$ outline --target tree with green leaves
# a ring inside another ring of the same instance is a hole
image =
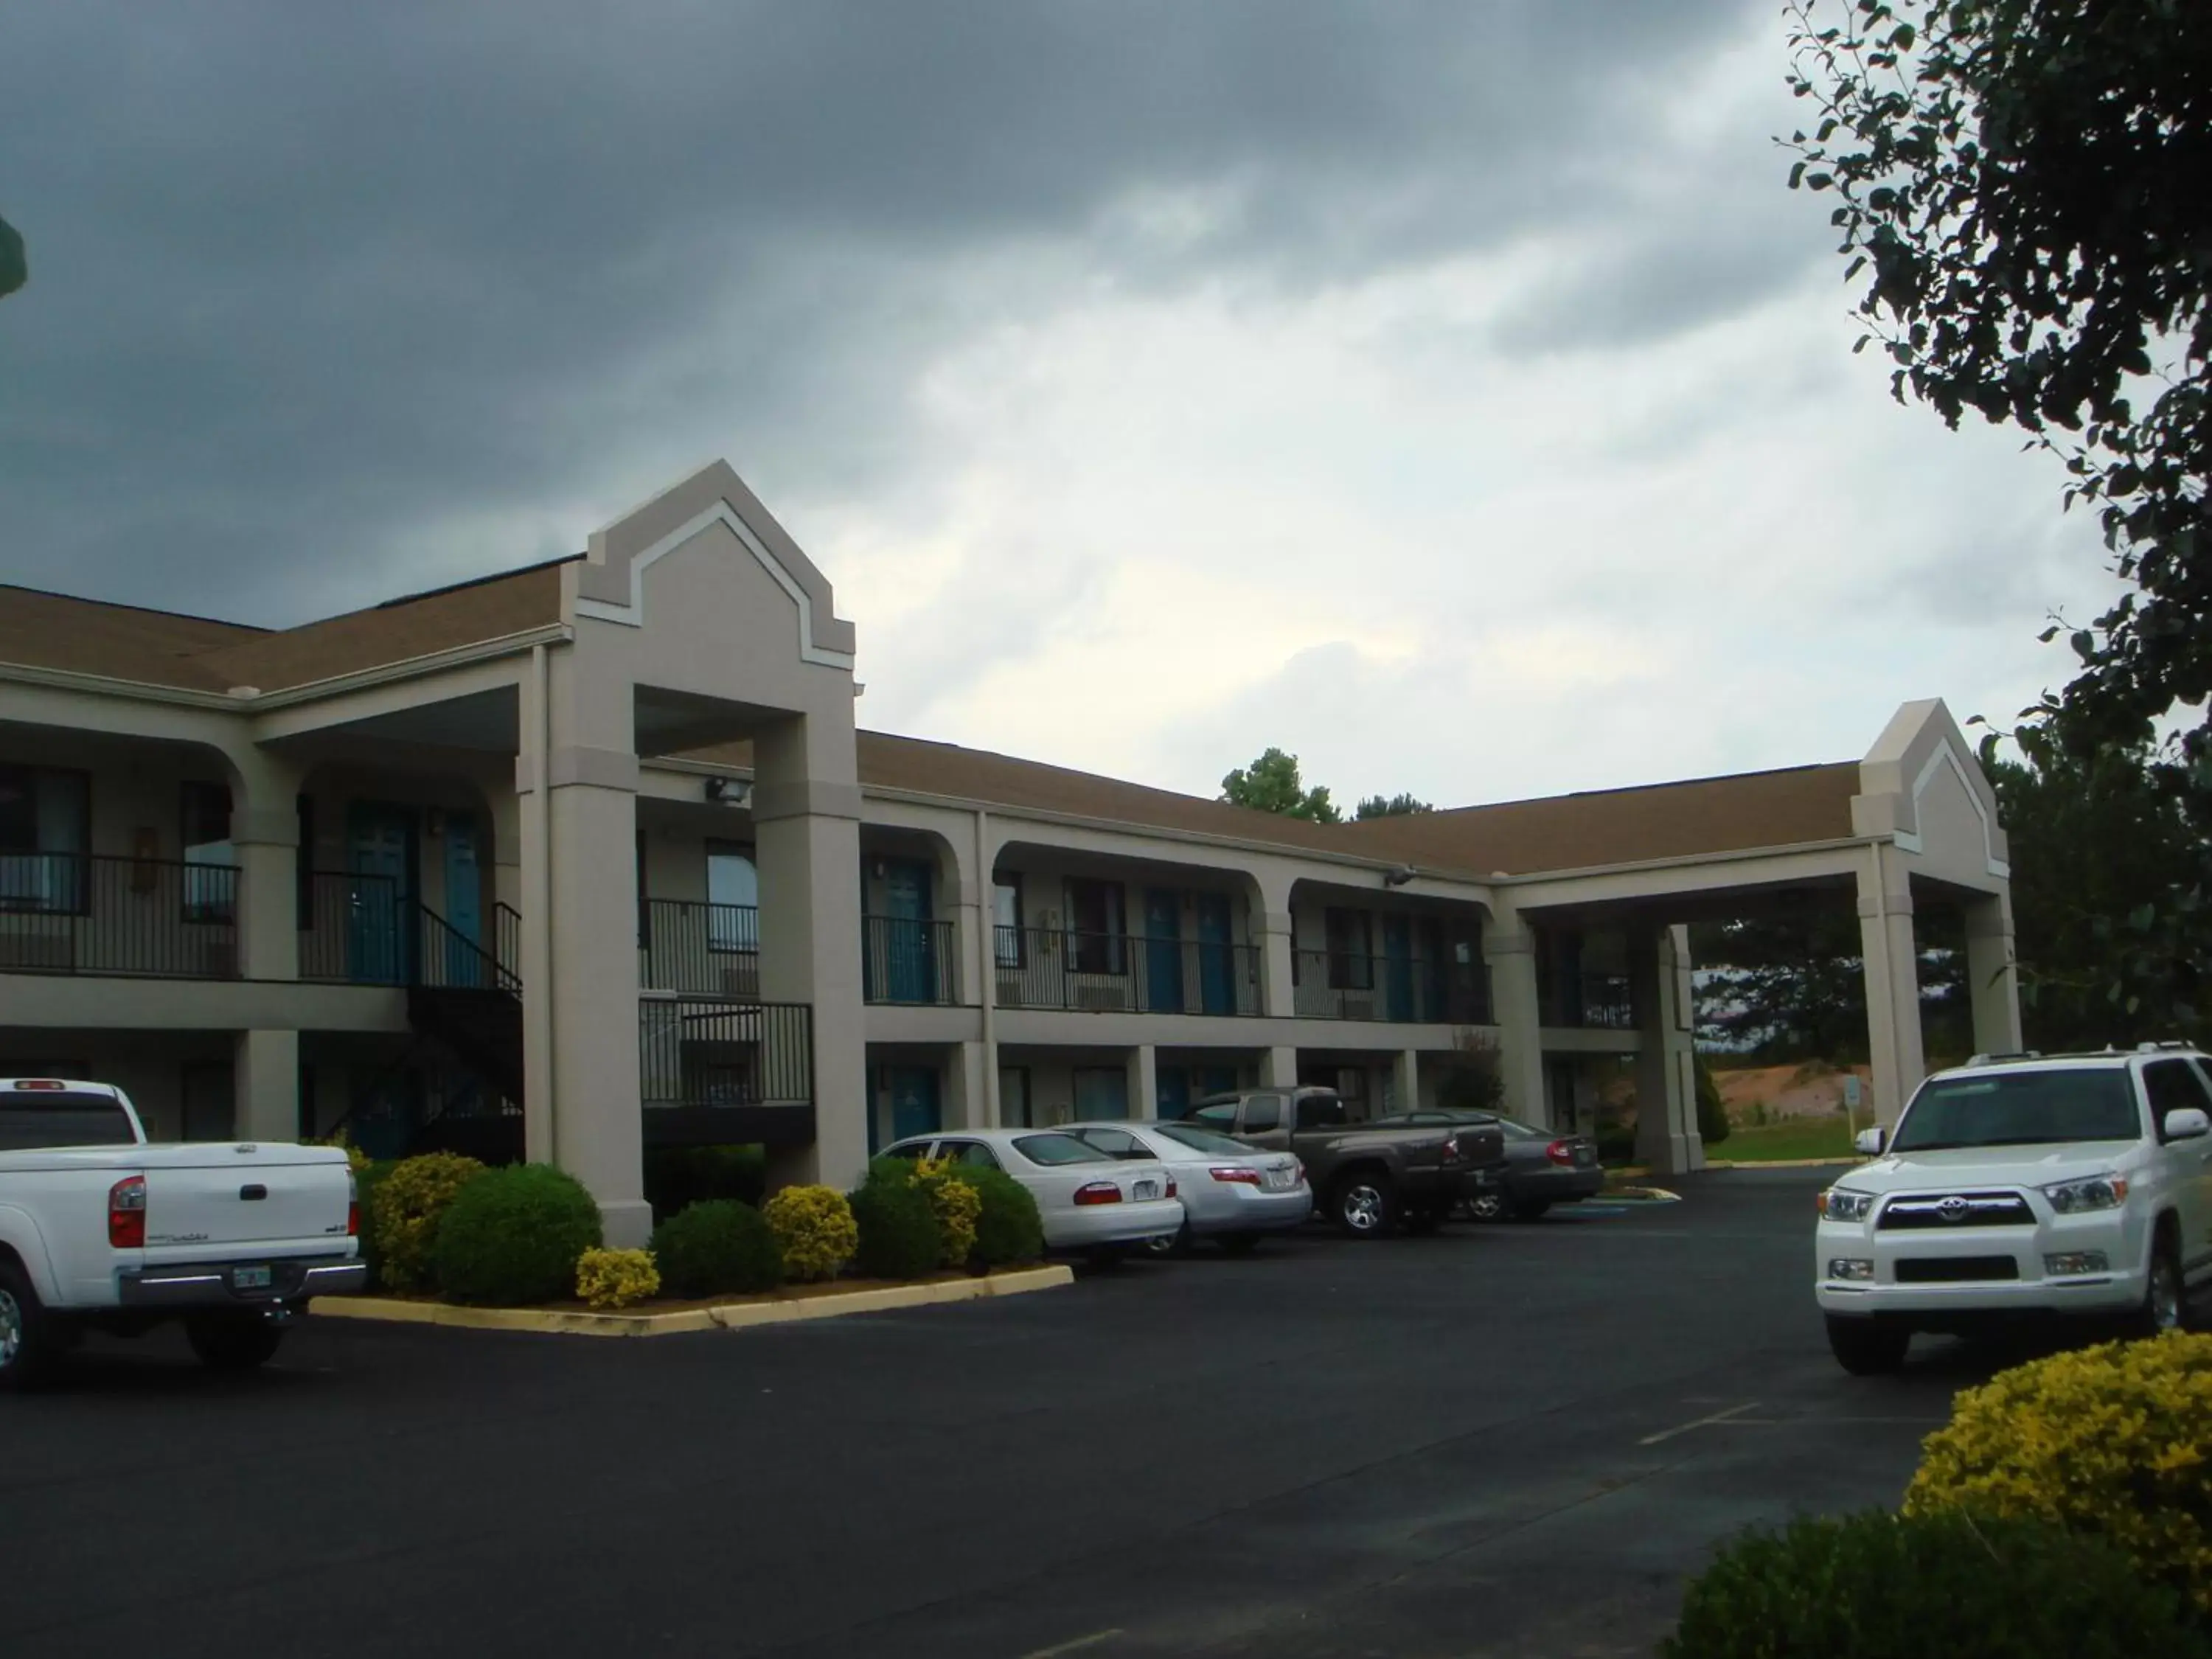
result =
[[[2171,722],[2177,708],[2203,710],[2212,692],[2212,5],[2191,0],[1792,0],[1790,88],[1813,111],[1812,131],[1792,134],[1791,187],[1826,193],[1866,331],[1856,349],[1878,341],[1892,361],[1893,395],[1926,403],[1954,428],[1966,412],[2017,427],[2065,462],[2064,507],[2093,506],[2125,592],[2086,626],[2059,623],[2079,661],[2073,681],[2022,715],[2054,745],[2030,759],[2031,773],[2070,777],[2115,752],[2169,799],[2200,839],[2212,832],[2212,714]],[[2201,883],[2143,895],[2124,915],[2126,942],[2169,962],[2204,959],[2207,893]],[[2108,1004],[2142,994],[2135,966],[2095,964],[2064,948],[2073,971],[2100,975]]]
[[[21,289],[28,280],[27,258],[24,240],[21,234],[3,219],[0,219],[0,298]]]
[[[1361,821],[1389,817],[1408,816],[1430,813],[1436,810],[1431,804],[1419,799],[1409,793],[1401,793],[1387,798],[1379,794],[1362,799],[1355,810],[1355,820]]]
[[[1305,787],[1297,757],[1271,746],[1248,767],[1234,769],[1223,778],[1221,799],[1234,805],[1323,823],[1340,823],[1341,811],[1331,801],[1329,790],[1324,787]]]

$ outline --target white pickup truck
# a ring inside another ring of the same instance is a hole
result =
[[[363,1288],[356,1188],[345,1152],[338,1148],[264,1144],[149,1144],[136,1111],[119,1089],[62,1079],[0,1079],[0,1389],[30,1382],[86,1328],[136,1335],[168,1319],[182,1319],[191,1346],[204,1362],[216,1368],[250,1369],[271,1357],[291,1316],[315,1297]]]
[[[1907,1105],[1893,1131],[1867,1130],[1858,1146],[1875,1160],[1850,1171],[1820,1196],[1815,1290],[1838,1362],[1856,1375],[1891,1370],[1902,1362],[1914,1331],[1967,1333],[1994,1322],[2069,1315],[2128,1319],[2147,1334],[2182,1324],[2189,1285],[2212,1278],[2212,1061],[2178,1043],[2084,1055],[1995,1055],[1929,1076]]]

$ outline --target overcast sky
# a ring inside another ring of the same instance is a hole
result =
[[[1777,0],[1495,0],[1110,3],[338,3],[0,0],[0,211],[27,236],[33,283],[0,305],[0,580],[277,625],[578,550],[591,529],[717,455],[728,458],[830,574],[860,634],[864,722],[1211,794],[1224,770],[1279,744],[1341,798],[1404,788],[1449,805],[1858,756],[1905,698],[2008,717],[2069,666],[2034,637],[2053,609],[2086,617],[2109,589],[2090,525],[2059,516],[2057,473],[2006,429],[1960,432],[1890,399],[1884,365],[1855,338],[1824,201],[1787,192],[1785,43]]]

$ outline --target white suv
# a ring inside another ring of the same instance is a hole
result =
[[[1893,1132],[1873,1128],[1859,1137],[1859,1151],[1876,1156],[1820,1195],[1817,1295],[1834,1355],[1847,1370],[1862,1376],[1897,1368],[1915,1331],[1962,1332],[2003,1317],[2070,1314],[2129,1317],[2146,1334],[2180,1326],[2187,1284],[2212,1275],[2212,1060],[2181,1045],[2147,1045],[2138,1051],[2063,1056],[1991,1056],[1931,1075],[1914,1095]]]

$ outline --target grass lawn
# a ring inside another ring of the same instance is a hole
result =
[[[1706,1146],[1707,1157],[1715,1160],[1742,1162],[1778,1161],[1854,1156],[1849,1122],[1841,1114],[1758,1127],[1736,1127],[1724,1141]]]

